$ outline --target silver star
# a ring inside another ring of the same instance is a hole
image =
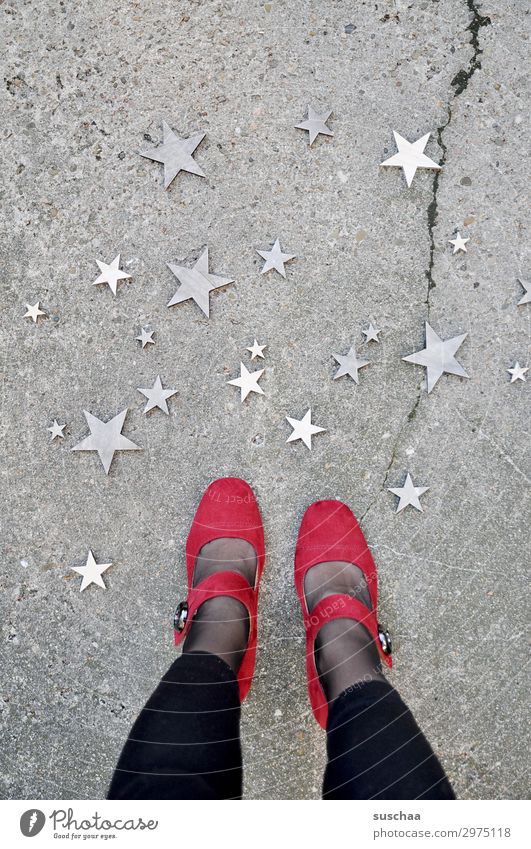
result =
[[[355,382],[357,384],[359,384],[359,380],[358,371],[363,367],[368,365],[370,361],[363,359],[358,359],[354,344],[345,356],[333,354],[334,359],[339,363],[340,367],[334,376],[334,380],[348,374]]]
[[[106,586],[101,576],[103,572],[107,570],[113,563],[101,564],[97,564],[91,550],[89,550],[86,565],[82,567],[72,567],[72,570],[83,576],[80,588],[80,592],[84,590],[93,583],[106,590]]]
[[[525,281],[520,278],[517,278],[519,282],[524,289],[525,293],[519,301],[517,305],[522,305],[531,302],[531,282]]]
[[[467,252],[466,243],[471,239],[467,238],[462,238],[459,231],[458,231],[455,239],[449,240],[449,243],[453,245],[454,249],[453,250],[453,254],[454,254],[460,251]]]
[[[381,166],[390,167],[403,167],[406,183],[410,187],[417,168],[427,168],[439,170],[441,167],[423,153],[431,133],[428,133],[413,143],[409,142],[396,132],[393,131],[394,138],[398,149],[397,153],[381,163]]]
[[[126,408],[107,422],[103,422],[89,412],[83,411],[91,434],[70,450],[75,451],[97,451],[105,471],[108,475],[115,451],[138,450],[143,449],[121,434],[127,412]]]
[[[524,376],[529,370],[529,367],[520,367],[518,360],[513,367],[507,370],[511,375],[511,384],[517,380],[525,381],[528,379]]]
[[[411,505],[420,512],[424,512],[419,499],[430,487],[415,487],[409,473],[408,473],[403,487],[388,488],[390,492],[399,497],[399,501],[396,512],[397,513],[403,510],[406,506]]]
[[[171,390],[163,389],[160,376],[157,376],[152,388],[138,388],[138,391],[144,395],[149,400],[142,412],[146,413],[156,407],[162,410],[165,414],[169,414],[167,399],[171,397],[177,393],[177,390]]]
[[[96,262],[101,272],[98,278],[94,281],[93,285],[97,285],[107,283],[115,296],[117,293],[117,281],[123,279],[130,279],[132,276],[119,269],[120,259],[120,254],[118,254],[110,265],[96,260]]]
[[[375,329],[371,322],[367,330],[362,331],[366,338],[367,343],[371,341],[379,342],[378,334],[382,331]]]
[[[134,338],[139,341],[140,341],[143,349],[149,344],[156,344],[152,338],[155,331],[148,331],[143,327],[141,330],[141,335]]]
[[[251,354],[251,360],[253,360],[257,357],[264,358],[263,350],[268,346],[266,345],[259,345],[255,337],[253,346],[246,348]]]
[[[443,373],[449,373],[468,378],[469,376],[454,356],[468,334],[466,333],[443,341],[426,321],[426,347],[420,351],[402,358],[404,361],[424,366],[427,370],[427,391],[430,393]]]
[[[192,154],[203,139],[207,133],[199,132],[186,139],[180,139],[171,129],[167,123],[163,120],[163,144],[140,153],[141,156],[164,164],[164,189],[168,187],[181,170],[203,177],[205,174],[193,158]]]
[[[284,264],[297,257],[294,255],[287,254],[282,252],[280,245],[279,239],[277,238],[271,250],[267,251],[262,251],[257,249],[257,251],[262,258],[266,260],[266,261],[261,271],[262,275],[272,269],[274,269],[285,278],[286,274]]]
[[[52,426],[46,429],[51,433],[51,441],[58,437],[60,438],[64,438],[63,430],[67,425],[59,425],[55,418]]]
[[[209,272],[208,267],[208,246],[191,269],[171,263],[166,264],[182,284],[167,305],[169,307],[189,299],[193,299],[207,317],[209,317],[209,293],[213,290],[227,285],[234,282],[233,279],[215,275]]]
[[[315,140],[318,134],[323,134],[329,136],[333,136],[333,132],[326,126],[326,122],[332,113],[332,110],[320,114],[313,110],[311,106],[308,106],[308,118],[294,127],[309,131],[309,145],[311,146]]]
[[[240,377],[229,381],[228,384],[236,386],[241,389],[241,401],[243,402],[251,391],[260,394],[265,394],[262,389],[258,384],[258,381],[264,372],[264,368],[250,373],[242,362],[240,365]]]
[[[37,324],[38,317],[42,315],[46,315],[46,313],[42,310],[39,307],[40,302],[38,302],[32,306],[26,303],[27,311],[23,317],[30,317]]]
[[[286,416],[287,420],[292,427],[293,431],[286,441],[290,442],[298,440],[302,440],[309,450],[313,449],[311,440],[313,435],[321,432],[325,432],[325,429],[318,426],[313,425],[311,419],[311,407],[300,421],[293,418]]]

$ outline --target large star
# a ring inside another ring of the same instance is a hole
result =
[[[234,282],[233,279],[215,275],[209,272],[208,267],[208,246],[191,269],[171,263],[166,264],[182,284],[167,305],[169,307],[189,299],[193,299],[207,317],[209,317],[209,293],[213,290],[227,285]]]
[[[167,123],[163,120],[163,143],[139,154],[144,157],[164,164],[164,189],[168,187],[180,171],[185,171],[205,178],[205,174],[193,158],[192,154],[205,136],[204,132],[197,133],[186,139],[180,139],[171,129]]]
[[[326,126],[326,122],[332,113],[330,110],[321,114],[317,113],[311,106],[308,106],[308,118],[294,127],[309,131],[309,145],[312,145],[318,134],[323,134],[329,136],[333,136],[333,132]]]
[[[83,576],[80,588],[80,592],[84,590],[93,583],[106,590],[106,586],[101,576],[103,572],[107,570],[113,563],[101,564],[97,564],[91,550],[89,550],[86,565],[82,567],[72,567],[72,570]]]
[[[106,474],[108,475],[115,451],[138,450],[143,449],[121,434],[127,412],[127,408],[107,422],[103,422],[89,412],[83,411],[91,434],[77,445],[70,450],[74,451],[97,451]]]
[[[240,377],[229,381],[228,384],[236,386],[241,389],[241,401],[243,402],[251,391],[260,394],[265,394],[262,389],[258,384],[258,381],[264,372],[264,368],[250,373],[242,362],[240,365]]]
[[[325,429],[321,427],[313,425],[311,419],[311,407],[300,421],[293,418],[286,416],[287,420],[293,429],[293,431],[286,441],[286,442],[290,442],[298,440],[302,440],[309,450],[313,449],[311,440],[313,435],[321,432],[325,432]]]
[[[268,251],[256,250],[262,258],[266,260],[266,261],[261,271],[262,275],[272,269],[274,269],[285,278],[286,276],[284,265],[288,262],[296,257],[296,255],[292,255],[282,252],[280,245],[279,239],[277,238],[271,250]]]
[[[359,369],[369,364],[369,361],[364,359],[358,359],[354,344],[350,349],[347,355],[333,355],[334,359],[339,363],[340,367],[334,376],[334,380],[348,374],[357,384],[359,384],[359,378],[358,373]]]
[[[381,166],[390,167],[402,167],[408,187],[410,187],[414,176],[418,168],[440,169],[441,167],[423,153],[431,133],[428,133],[413,143],[409,142],[393,130],[394,137],[399,152],[381,163]]]
[[[531,302],[531,281],[525,281],[521,278],[517,278],[522,287],[524,288],[525,292],[521,299],[519,300],[517,305],[523,305],[527,303]]]
[[[404,361],[424,366],[427,370],[427,391],[430,393],[443,373],[450,373],[467,378],[469,377],[465,370],[455,358],[455,354],[468,334],[466,333],[443,341],[426,321],[426,347],[422,350],[402,358]]]
[[[422,513],[423,509],[420,503],[420,496],[424,494],[430,487],[415,487],[412,480],[411,475],[408,473],[403,487],[389,488],[390,492],[399,497],[399,501],[396,512],[397,513],[403,510],[406,506],[410,505]]]
[[[171,390],[163,389],[160,376],[157,376],[156,380],[151,388],[138,388],[138,391],[144,395],[149,400],[143,411],[145,413],[155,408],[161,409],[165,414],[169,414],[167,399],[177,393],[177,390]]]
[[[117,286],[118,280],[131,278],[131,275],[119,269],[120,259],[120,255],[119,253],[109,265],[98,260],[96,262],[100,270],[100,275],[93,283],[93,285],[97,285],[107,283],[115,296],[117,293]]]

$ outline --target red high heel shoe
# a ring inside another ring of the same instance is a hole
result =
[[[322,626],[333,619],[352,619],[363,624],[375,641],[382,659],[388,667],[392,666],[391,654],[392,646],[388,632],[379,625],[377,619],[377,569],[360,526],[350,509],[344,504],[335,500],[322,500],[314,503],[306,510],[300,527],[295,554],[295,584],[302,610],[306,635],[306,660],[309,698],[316,719],[322,727],[326,728],[328,713],[328,704],[316,667],[314,653],[315,639]],[[309,614],[304,593],[304,579],[308,570],[316,564],[330,561],[341,561],[355,564],[363,573],[368,585],[372,606],[372,611],[358,600],[344,594],[332,594],[320,601]]]
[[[192,523],[186,545],[186,558],[188,581],[188,599],[177,606],[174,618],[174,640],[176,645],[180,644],[187,634],[194,616],[201,604],[210,598],[221,595],[234,597],[247,608],[249,619],[249,635],[247,648],[237,674],[240,696],[242,702],[252,683],[256,654],[258,589],[265,558],[264,532],[261,517],[253,491],[245,481],[237,478],[222,478],[211,483],[204,493]],[[255,548],[257,564],[254,587],[250,586],[243,576],[230,570],[217,572],[208,576],[196,586],[192,587],[194,570],[197,556],[204,545],[220,537],[245,539]]]

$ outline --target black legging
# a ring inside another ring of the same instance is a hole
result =
[[[240,703],[236,678],[229,666],[216,656],[205,652],[191,652],[183,655],[174,661],[135,722],[120,756],[108,794],[108,799],[234,799],[242,796],[242,765],[240,739]],[[386,682],[373,681],[352,686],[335,700],[330,710],[327,731],[327,762],[323,787],[323,799],[454,799],[453,791],[440,764],[409,710],[395,690]]]

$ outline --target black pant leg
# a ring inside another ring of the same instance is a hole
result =
[[[182,655],[174,661],[136,720],[122,751],[109,788],[107,799],[217,799],[242,798],[242,768],[240,738],[240,700],[236,677],[228,665],[217,656],[204,652],[193,652]]]
[[[455,799],[453,790],[436,756],[415,721],[409,709],[388,682],[372,681],[353,686],[340,695],[331,706],[327,727],[327,745],[328,763],[324,774],[323,799],[378,799],[397,800],[430,799]]]

